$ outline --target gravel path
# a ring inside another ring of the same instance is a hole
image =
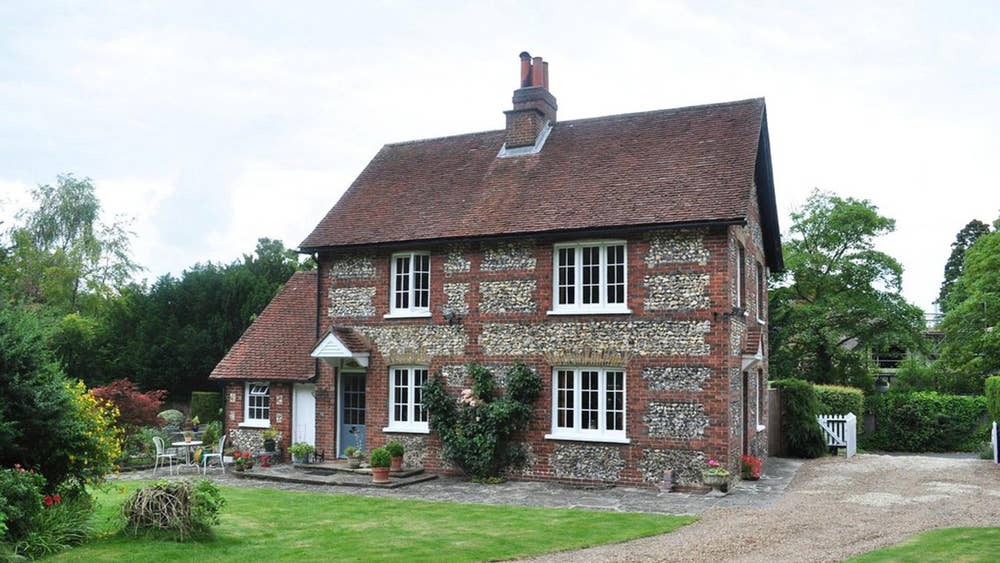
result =
[[[960,526],[1000,526],[1000,467],[987,461],[955,457],[860,455],[851,459],[827,458],[805,462],[781,499],[767,508],[713,508],[704,513],[700,521],[670,534],[576,551],[553,554],[536,560],[543,561],[836,561],[896,543],[916,533],[934,528]]]

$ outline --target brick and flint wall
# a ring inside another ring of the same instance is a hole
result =
[[[723,314],[733,309],[736,240],[743,241],[748,259],[764,261],[756,213],[748,226],[652,231],[621,237],[627,241],[628,315],[546,315],[552,307],[553,243],[576,240],[534,239],[426,247],[418,250],[431,252],[431,318],[383,319],[389,308],[390,250],[320,255],[322,323],[351,326],[374,343],[367,379],[367,444],[369,449],[395,437],[406,443],[408,462],[446,471],[435,435],[382,433],[388,422],[388,370],[390,365],[428,365],[432,373],[440,371],[454,394],[470,385],[464,365],[476,361],[492,368],[502,383],[508,367],[520,361],[539,372],[544,386],[530,429],[521,437],[529,452],[527,465],[512,472],[512,477],[643,484],[659,482],[668,468],[682,485],[697,486],[706,458],[725,460],[737,472],[743,434],[755,420],[752,413],[746,428],[739,428],[741,363],[748,322],[756,322],[755,307],[748,319]],[[544,439],[551,430],[552,366],[621,366],[626,372],[626,429],[630,444],[595,443]],[[335,450],[335,371],[323,365],[317,395],[317,441],[320,448]],[[753,298],[754,272],[746,267],[747,296]],[[752,444],[759,454],[767,439],[757,437],[754,424]]]

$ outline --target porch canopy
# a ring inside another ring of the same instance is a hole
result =
[[[362,367],[368,367],[371,347],[367,339],[362,335],[348,327],[333,326],[328,331],[319,341],[311,352],[311,357],[321,359],[334,366],[338,365],[341,360],[352,360]]]

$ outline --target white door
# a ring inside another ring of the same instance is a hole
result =
[[[316,386],[312,384],[295,384],[293,391],[293,415],[292,442],[305,442],[315,446],[315,392]]]

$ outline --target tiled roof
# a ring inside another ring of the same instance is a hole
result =
[[[371,352],[371,343],[365,336],[348,327],[340,326],[330,326],[330,331],[354,354]]]
[[[456,238],[468,238],[645,225],[676,224],[740,220],[747,217],[758,146],[765,123],[763,98],[718,104],[559,122],[555,124],[540,153],[497,159],[505,134],[502,130],[386,145],[301,245],[302,249]]]
[[[315,361],[310,355],[316,336],[316,272],[296,272],[214,369],[209,378],[217,379],[308,380],[315,375]]]

